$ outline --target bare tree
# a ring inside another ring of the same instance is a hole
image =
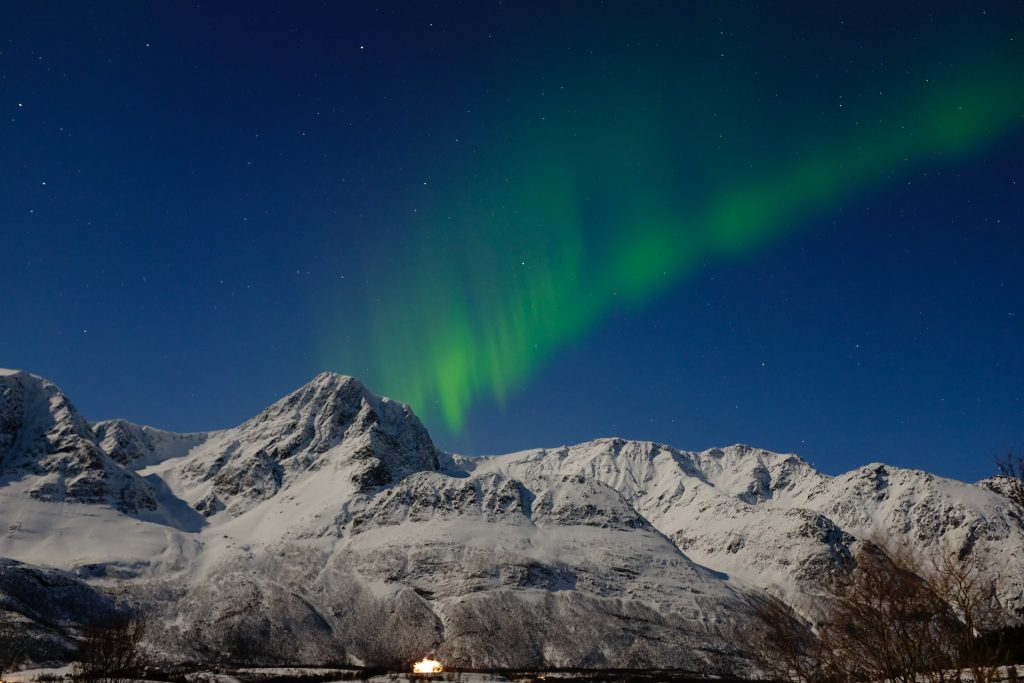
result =
[[[796,683],[842,683],[865,680],[885,680],[901,683],[955,683],[968,678],[976,683],[990,683],[998,680],[998,666],[1007,659],[1008,649],[1000,636],[1006,625],[1006,612],[997,597],[994,578],[974,555],[962,559],[957,553],[940,554],[927,563],[906,552],[885,553],[878,544],[864,543],[856,555],[856,567],[849,577],[825,587],[825,616],[814,630],[782,603],[769,599],[755,606],[755,626],[740,641],[765,672],[780,680]]]
[[[791,683],[802,683],[808,681],[824,683],[842,680],[835,671],[831,671],[828,653],[824,651],[825,641],[814,632],[810,624],[801,619],[787,604],[772,596],[765,595],[752,598],[751,605],[754,610],[754,618],[741,626],[737,635],[741,646],[749,653],[771,679]]]
[[[1006,457],[996,459],[996,467],[1003,479],[1004,487],[1002,491],[1005,496],[1024,510],[1024,457],[1017,455],[1012,450],[1007,452]]]
[[[141,644],[145,631],[145,620],[140,614],[133,617],[118,617],[103,623],[94,625],[86,630],[79,646],[75,671],[75,678],[93,683],[127,683],[134,678],[141,667]]]
[[[1008,658],[1009,648],[1004,636],[1009,623],[1008,612],[998,598],[996,579],[991,567],[984,567],[976,554],[960,557],[957,553],[948,552],[932,558],[930,566],[924,568],[923,576],[931,588],[954,612],[963,625],[957,645],[957,669],[971,672],[973,682],[984,683],[1002,680],[998,668]]]
[[[838,591],[830,615],[819,631],[831,664],[844,680],[888,680],[900,683],[915,683],[922,678],[930,683],[944,683],[957,662],[957,645],[962,639],[963,626],[952,609],[920,575],[909,557],[891,557],[875,544],[865,543],[856,556],[857,565],[850,578]]]

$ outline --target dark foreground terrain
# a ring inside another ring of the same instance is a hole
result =
[[[655,669],[647,670],[607,669],[563,669],[540,671],[514,670],[452,670],[437,674],[414,674],[378,668],[350,668],[274,667],[222,668],[204,669],[198,666],[184,666],[171,669],[150,668],[140,674],[140,678],[150,681],[163,681],[167,683],[227,683],[232,680],[241,683],[329,683],[333,681],[445,681],[457,683],[479,683],[509,681],[521,683],[547,681],[570,681],[574,683],[651,683],[655,682],[682,683],[713,680],[725,683],[744,683],[750,679],[711,676],[689,671]],[[40,680],[56,683],[67,680],[59,677],[40,677]]]

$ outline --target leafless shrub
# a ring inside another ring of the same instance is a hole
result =
[[[74,673],[76,679],[93,683],[127,683],[136,676],[141,666],[141,644],[145,631],[145,619],[140,615],[133,617],[119,617],[104,623],[94,625],[86,630],[80,643]]]
[[[929,566],[924,567],[922,573],[929,586],[953,611],[961,622],[960,639],[956,646],[958,669],[969,671],[976,683],[988,683],[1002,680],[998,666],[1006,661],[1009,645],[1005,640],[1006,629],[1009,625],[1008,612],[999,600],[993,568],[983,566],[977,555],[972,554],[962,558],[953,553],[945,553],[932,558]]]
[[[947,674],[957,663],[957,644],[962,641],[964,627],[951,608],[920,574],[910,557],[891,557],[874,544],[866,543],[856,556],[857,565],[848,582],[839,587],[830,616],[819,630],[833,667],[844,680],[889,680],[898,683],[916,683],[920,676],[930,683],[943,683],[948,680]]]
[[[953,553],[939,555],[927,562],[904,552],[886,553],[878,544],[864,543],[856,555],[856,567],[848,578],[826,587],[824,619],[813,629],[779,601],[768,600],[756,605],[753,631],[741,638],[744,647],[767,673],[778,679],[797,683],[844,683],[867,680],[887,680],[896,683],[952,683],[967,679],[979,683],[998,681],[998,665],[1005,662],[1007,651],[998,635],[1006,626],[1006,612],[998,601],[993,577],[974,555],[963,559]]]
[[[1008,451],[1005,457],[996,459],[996,467],[1000,474],[1004,478],[1005,488],[1003,492],[1006,497],[1024,510],[1024,457],[1017,455],[1012,451]]]
[[[772,680],[800,683],[807,681],[818,681],[822,683],[837,680],[832,672],[828,671],[829,659],[823,649],[825,642],[814,632],[809,624],[803,620],[787,605],[779,599],[767,595],[753,598],[754,618],[742,626],[738,634],[741,646],[748,652]]]

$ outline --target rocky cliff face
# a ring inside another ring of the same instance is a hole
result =
[[[92,431],[101,448],[116,462],[123,466],[137,468],[149,462],[158,462],[168,458],[184,455],[206,441],[210,436],[204,433],[179,434],[134,424],[122,419],[95,422],[92,426]]]
[[[238,427],[214,434],[193,450],[181,467],[182,478],[204,494],[194,505],[207,517],[224,509],[237,516],[315,472],[324,470],[345,472],[339,493],[361,493],[393,483],[416,471],[438,469],[438,454],[425,428],[406,405],[373,394],[355,379],[325,372]]]
[[[208,434],[177,435],[120,421],[87,425],[54,385],[24,372],[0,375],[0,519],[0,555],[76,573],[90,590],[121,596],[150,611],[153,641],[170,657],[377,661],[435,653],[465,666],[667,666],[702,671],[744,670],[745,661],[733,644],[733,629],[750,615],[749,598],[767,590],[813,618],[822,582],[851,570],[857,545],[868,538],[920,554],[980,558],[998,574],[1002,599],[1019,609],[1024,603],[1024,531],[1020,515],[991,482],[978,486],[876,464],[836,477],[823,476],[798,457],[738,446],[696,453],[648,442],[602,439],[572,446],[484,458],[439,453],[408,406],[375,395],[353,378],[325,373],[236,428]],[[25,620],[38,618],[18,607]]]
[[[119,466],[99,445],[90,427],[59,388],[50,382],[29,373],[4,371],[0,376],[0,476],[7,482],[19,481],[26,484],[28,495],[38,500],[57,503],[65,502],[109,505],[122,512],[131,513],[156,509],[157,505],[151,490],[137,475]]]

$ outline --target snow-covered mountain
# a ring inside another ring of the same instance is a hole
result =
[[[768,590],[812,617],[823,580],[850,570],[857,544],[868,538],[918,553],[981,557],[999,578],[1002,597],[1020,611],[1024,606],[1024,531],[1019,510],[990,488],[944,479],[918,471],[873,464],[838,477],[824,476],[798,457],[737,446],[694,453],[648,442],[600,439],[579,445],[475,458],[440,452],[408,406],[374,394],[353,378],[325,373],[236,428],[205,434],[175,434],[116,420],[88,425],[54,384],[25,372],[1,371],[0,381],[0,553],[21,573],[38,571],[105,601],[96,613],[130,603],[150,613],[150,642],[169,657],[372,662],[434,654],[466,666],[669,666],[703,671],[745,668],[731,632],[750,615],[750,598]],[[0,610],[37,625],[40,617],[12,599],[0,572]],[[87,619],[80,614],[49,627],[47,638],[64,637]]]
[[[963,558],[973,554],[1000,579],[1001,598],[1018,613],[1024,613],[1024,531],[1019,510],[987,486],[941,478],[922,471],[872,464],[836,477],[822,475],[796,455],[772,453],[742,445],[691,453],[649,442],[600,439],[575,446],[482,458],[459,459],[476,473],[499,472],[527,483],[571,475],[602,482],[622,493],[635,509],[692,560],[728,575],[734,581],[769,591],[812,617],[823,577],[850,570],[856,543],[867,540],[926,559],[945,554]]]
[[[64,394],[52,383],[27,373],[0,370],[0,479],[6,487],[20,489],[31,498],[41,501],[104,504],[126,513],[158,509],[150,489],[135,473],[120,466],[100,447],[89,425],[78,413]]]

